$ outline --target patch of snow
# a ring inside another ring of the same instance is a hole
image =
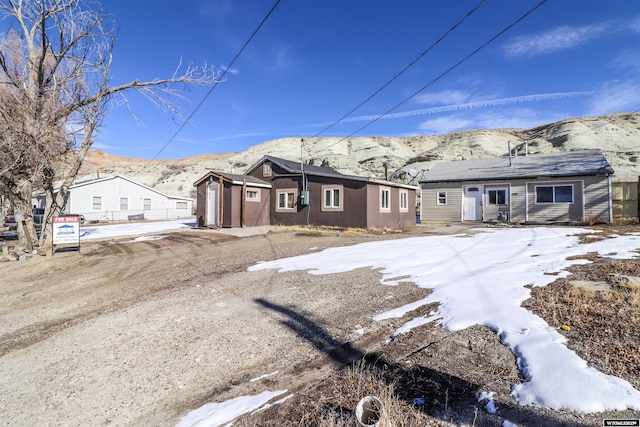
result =
[[[269,377],[277,374],[280,371],[275,371],[269,374],[265,374],[249,380],[249,382],[256,382]]]
[[[99,239],[104,239],[117,237],[138,236],[142,234],[163,232],[183,228],[192,228],[196,224],[190,219],[185,220],[162,221],[154,222],[143,222],[116,224],[112,224],[88,227],[84,226],[80,228],[80,240],[83,241]]]
[[[578,235],[592,232],[586,229],[568,228],[535,227],[508,229],[487,229],[470,237],[430,236],[364,243],[347,247],[329,248],[317,253],[260,263],[250,267],[249,271],[272,268],[281,271],[302,270],[314,275],[347,272],[364,266],[380,270],[382,284],[393,284],[396,277],[406,277],[420,287],[433,289],[428,297],[376,316],[375,320],[402,316],[422,305],[439,303],[438,311],[429,317],[417,317],[399,328],[396,335],[434,320],[448,330],[460,330],[477,324],[488,327],[498,334],[502,342],[515,354],[525,382],[513,386],[512,393],[520,404],[589,413],[609,410],[640,409],[640,393],[625,380],[604,374],[590,367],[565,345],[566,338],[539,317],[521,307],[522,302],[530,297],[529,286],[543,286],[570,274],[566,269],[572,265],[588,263],[585,259],[566,259],[593,252],[612,258],[638,258],[640,245],[640,234],[634,234],[581,244]]]
[[[285,393],[287,390],[272,391],[265,391],[257,395],[249,396],[242,396],[223,402],[218,403],[214,402],[206,404],[184,416],[176,427],[216,427],[227,423],[244,414],[255,410],[265,404],[273,398]]]
[[[482,402],[486,400],[487,400],[485,407],[488,413],[495,414],[497,411],[493,398],[494,392],[482,392],[478,398],[478,402]]]

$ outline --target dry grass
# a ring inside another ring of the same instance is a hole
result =
[[[286,402],[254,416],[247,415],[236,421],[233,426],[285,426],[342,427],[359,425],[354,416],[354,410],[359,400],[368,395],[375,395],[383,402],[386,426],[500,426],[505,418],[521,426],[583,426],[600,424],[603,417],[614,418],[629,417],[632,411],[588,415],[522,407],[510,395],[510,387],[520,381],[513,354],[500,344],[496,334],[478,325],[458,332],[448,332],[434,324],[411,331],[382,349],[382,353],[368,356],[354,367],[338,370],[331,376],[305,390],[294,391],[295,396]],[[532,289],[532,297],[522,305],[543,319],[567,338],[567,345],[590,365],[604,373],[625,379],[640,390],[640,288],[624,276],[640,277],[640,260],[618,260],[602,258],[593,253],[585,256],[591,263],[570,267],[571,276],[559,279],[547,286]],[[610,234],[625,234],[638,231],[638,227],[601,226],[602,233],[582,236],[585,242],[606,238]],[[478,392],[487,390],[496,391],[497,416],[488,414],[477,401]],[[605,282],[610,289],[600,291],[571,285],[572,281]],[[418,404],[414,401],[415,396],[425,396],[425,402]],[[423,314],[435,307],[423,307]]]
[[[389,382],[387,376],[379,369],[380,365],[364,360],[351,367],[345,368],[319,384],[289,400],[284,404],[256,414],[243,416],[234,421],[234,426],[246,427],[265,426],[336,427],[360,426],[354,414],[354,409],[364,396],[374,396],[382,402],[382,409],[379,420],[379,427],[402,427],[449,426],[450,424],[432,418],[421,411],[418,405],[412,405],[399,398],[394,384]]]
[[[626,379],[640,389],[640,289],[629,284],[622,276],[633,276],[640,277],[640,262],[636,260],[616,260],[591,257],[593,263],[569,268],[573,275],[566,279],[560,279],[549,286],[532,289],[532,297],[522,305],[544,319],[553,327],[560,328],[564,325],[570,330],[559,329],[568,339],[567,346],[574,351],[590,365],[605,373]],[[608,283],[610,290],[597,291],[590,289],[570,285],[572,280],[582,280]]]

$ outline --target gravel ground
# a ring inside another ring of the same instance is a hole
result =
[[[247,380],[277,371],[270,381],[270,389],[292,389],[317,380],[332,363],[316,363],[313,368],[304,368],[339,343],[359,339],[362,345],[376,345],[390,334],[393,324],[372,324],[371,316],[422,297],[426,292],[411,286],[386,287],[377,285],[380,276],[370,269],[330,276],[314,276],[300,273],[246,272],[247,267],[259,261],[302,254],[332,246],[349,245],[373,239],[399,238],[399,234],[374,235],[331,232],[281,232],[239,239],[207,231],[192,230],[166,234],[164,239],[132,242],[130,238],[84,243],[80,252],[60,252],[51,257],[36,256],[24,262],[0,263],[0,426],[62,425],[66,426],[135,425],[173,426],[182,416],[205,403],[263,391],[264,386]],[[362,327],[371,328],[364,338],[353,332]],[[316,339],[319,328],[329,332]]]
[[[490,330],[479,326],[452,333],[428,324],[384,346],[383,342],[406,318],[372,323],[372,316],[426,296],[429,291],[407,284],[391,287],[379,285],[380,274],[369,268],[333,275],[311,275],[300,272],[280,273],[270,270],[247,272],[247,267],[260,261],[309,253],[329,247],[418,235],[468,232],[468,226],[436,227],[419,226],[407,233],[377,234],[333,231],[291,230],[240,238],[204,230],[188,230],[165,234],[163,239],[135,242],[128,238],[83,243],[80,252],[61,252],[51,257],[35,257],[24,262],[0,262],[0,426],[84,426],[88,425],[175,426],[184,415],[204,404],[272,390],[288,389],[297,396],[243,425],[317,425],[299,423],[301,409],[321,400],[348,412],[358,397],[341,388],[343,373],[340,367],[367,354],[376,356],[372,365],[384,383],[394,384],[400,400],[414,411],[413,398],[423,396],[427,401],[418,409],[437,425],[499,426],[505,418],[524,426],[579,426],[602,425],[602,418],[640,418],[632,412],[585,415],[520,407],[509,394],[511,385],[520,381],[514,357]],[[637,369],[622,369],[631,358],[607,353],[611,341],[597,347],[598,336],[594,328],[576,328],[566,334],[577,351],[589,342],[590,363],[639,385]],[[576,297],[567,298],[566,283],[559,281],[533,297],[528,304],[552,324],[569,309],[577,325]],[[577,278],[592,279],[596,270],[604,281],[622,268],[621,264],[609,263],[574,268]],[[488,389],[496,392],[497,416],[478,409],[477,394]],[[630,316],[622,316],[618,329],[640,328],[637,319],[629,326]],[[592,307],[601,294],[593,293],[581,305]],[[635,260],[624,272],[640,272]],[[278,371],[262,381],[249,380]],[[610,300],[602,301],[603,310],[612,305]],[[366,327],[364,336],[355,331]],[[421,307],[426,313],[436,307]]]

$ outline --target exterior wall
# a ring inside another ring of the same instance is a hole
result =
[[[593,219],[598,221],[609,222],[613,221],[612,214],[610,181],[610,177],[583,177],[584,187],[584,220],[588,220]]]
[[[453,221],[457,222],[462,220],[462,202],[463,198],[462,191],[462,183],[439,183],[437,184],[423,184],[421,198],[421,221]],[[446,204],[438,204],[438,192],[446,192]]]
[[[568,179],[557,179],[555,180],[543,179],[527,182],[527,222],[552,222],[583,221],[584,214],[583,181],[572,177]],[[573,203],[536,203],[535,196],[535,188],[538,186],[548,186],[551,185],[569,185],[573,186]]]
[[[207,188],[208,182],[204,181],[197,185],[196,190],[196,227],[205,227],[207,220]]]
[[[415,209],[416,197],[415,190],[407,189],[408,205],[406,212],[399,212],[400,195],[399,187],[390,186],[390,211],[382,213],[379,209],[379,185],[361,181],[336,177],[324,177],[313,175],[306,175],[309,194],[309,205],[302,205],[301,200],[302,180],[300,174],[290,174],[271,162],[265,161],[265,163],[253,171],[250,175],[272,183],[271,199],[269,211],[272,225],[317,225],[358,228],[379,227],[408,227],[415,226],[416,220]],[[325,188],[340,188],[341,198],[340,208],[330,209],[324,207],[324,192]],[[277,209],[278,199],[278,193],[285,190],[295,191],[295,204],[293,209],[287,210]],[[268,164],[267,173],[270,169],[271,174],[264,175],[264,164]]]
[[[84,215],[86,220],[114,221],[127,220],[129,215],[144,214],[144,219],[169,219],[188,218],[192,217],[192,200],[172,198],[119,177],[111,179],[80,185],[71,189],[65,212]],[[93,196],[101,197],[101,208],[96,208],[93,203]],[[127,198],[127,210],[121,209],[120,198]],[[150,199],[150,209],[144,209],[144,199]]]
[[[473,181],[449,183],[428,183],[422,184],[422,208],[421,217],[423,221],[461,221],[463,197],[462,190],[464,186],[474,185],[483,186],[483,221],[498,220],[498,212],[507,212],[509,222],[555,222],[578,221],[593,219],[610,223],[609,178],[604,176],[581,176],[564,178],[544,178],[529,180],[498,181],[486,182]],[[573,189],[573,201],[569,203],[536,203],[535,190],[537,186],[557,186],[571,185]],[[496,206],[487,203],[488,190],[504,188],[508,191],[507,205]],[[438,192],[447,192],[447,205],[438,205]]]
[[[222,227],[242,227],[242,186],[233,184],[227,181],[223,185],[223,206]],[[248,185],[247,190],[257,191],[259,194],[258,200],[246,200],[245,205],[245,226],[258,226],[270,224],[269,210],[270,202],[270,189]],[[208,194],[207,187],[209,182],[205,180],[197,185],[196,190],[197,203],[196,212],[196,225],[199,227],[209,227],[207,210],[209,205],[207,200]],[[215,182],[219,182],[215,178]]]
[[[245,205],[246,210],[245,219],[245,226],[255,226],[270,225],[270,205],[271,207],[270,189],[259,187],[247,187],[248,190],[253,190],[260,193],[259,200],[254,201],[249,199],[246,200]]]
[[[366,205],[367,219],[367,228],[407,228],[415,226],[416,222],[415,205],[416,207],[416,194],[415,190],[407,189],[379,184],[370,184],[366,187],[367,197]],[[388,209],[382,208],[382,198],[381,193],[383,189],[388,190],[390,197]],[[406,191],[407,195],[407,209],[400,210],[400,195],[401,191]]]

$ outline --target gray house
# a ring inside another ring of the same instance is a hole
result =
[[[611,177],[614,171],[599,149],[585,150],[521,156],[436,163],[421,179],[421,220],[426,221],[486,221],[497,220],[511,222],[558,222],[590,220],[612,222]]]

